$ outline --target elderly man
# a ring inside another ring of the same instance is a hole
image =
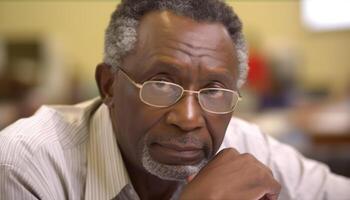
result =
[[[304,158],[290,147],[282,144],[262,133],[253,125],[231,116],[240,97],[238,90],[243,84],[247,74],[247,53],[240,20],[230,7],[218,0],[123,0],[113,14],[106,32],[104,62],[96,67],[96,79],[102,97],[74,106],[60,106],[42,107],[34,116],[19,121],[3,130],[0,136],[0,199],[190,199],[235,199],[244,200],[267,199],[350,199],[350,181],[345,178],[332,174],[326,166]]]

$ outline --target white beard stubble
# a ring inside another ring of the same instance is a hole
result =
[[[186,181],[186,177],[187,178],[192,175],[197,174],[201,169],[203,167],[208,163],[208,160],[206,159],[201,160],[198,164],[194,165],[173,165],[163,164],[158,162],[152,158],[149,152],[149,150],[146,144],[144,142],[144,145],[142,155],[142,164],[145,169],[150,173],[160,178],[161,179],[167,180],[182,181]]]

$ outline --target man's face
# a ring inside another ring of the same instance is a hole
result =
[[[132,84],[121,72],[117,72],[111,89],[113,94],[113,106],[110,106],[111,116],[118,143],[126,163],[138,169],[145,170],[163,179],[183,179],[187,176],[197,172],[216,152],[221,145],[231,114],[215,114],[204,111],[199,104],[196,94],[186,94],[175,104],[166,108],[158,108],[147,105],[139,99],[139,89]],[[234,47],[227,31],[222,24],[214,23],[199,23],[185,17],[175,15],[167,11],[150,13],[143,17],[138,28],[138,41],[134,50],[123,59],[121,68],[137,83],[141,83],[151,80],[158,80],[172,82],[180,85],[186,90],[196,90],[215,87],[236,90],[237,72],[237,61]]]

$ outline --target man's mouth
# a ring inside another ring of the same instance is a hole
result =
[[[204,148],[194,144],[186,144],[186,145],[174,143],[152,143],[149,147],[149,152],[152,157],[152,158],[161,163],[171,165],[193,165],[197,164],[202,160],[205,158],[205,154],[203,149]]]

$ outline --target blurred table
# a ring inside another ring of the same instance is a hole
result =
[[[291,119],[295,126],[298,127],[305,136],[309,137],[310,142],[310,146],[308,150],[303,153],[307,156],[328,164],[333,172],[350,177],[350,133],[350,101],[341,101],[343,102],[338,102],[322,104],[309,105],[300,107],[294,111]]]
[[[302,130],[302,132],[306,134],[311,137],[312,141],[318,144],[346,144],[350,145],[350,102],[346,101],[341,101],[343,102],[338,102],[323,104],[307,105],[297,108],[293,114],[292,118],[295,125]]]

